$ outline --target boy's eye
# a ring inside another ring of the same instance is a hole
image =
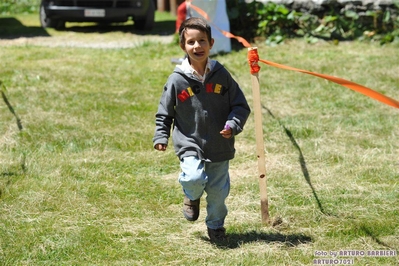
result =
[[[185,42],[189,45],[193,45],[197,42],[201,44],[202,46],[205,42],[206,43],[207,40],[205,39],[201,39],[197,40],[188,40]]]

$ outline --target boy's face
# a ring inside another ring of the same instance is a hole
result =
[[[180,45],[184,52],[185,51],[190,59],[191,64],[206,64],[210,51],[213,45],[214,41],[213,39],[209,42],[208,38],[205,32],[195,29],[186,29],[184,33],[185,37],[185,43]]]

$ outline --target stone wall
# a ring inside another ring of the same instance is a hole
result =
[[[395,2],[399,4],[399,0],[256,0],[259,2],[265,3],[269,2],[273,2],[277,4],[282,4],[292,9],[304,12],[304,11],[312,13],[321,13],[324,11],[334,9],[338,11],[352,10],[354,11],[363,12],[369,10],[373,10],[375,11],[380,10],[382,11],[389,10],[394,13],[397,13],[398,8],[395,4]],[[246,0],[247,3],[254,1],[252,0]]]

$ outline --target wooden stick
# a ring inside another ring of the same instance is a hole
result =
[[[260,90],[258,73],[251,74],[253,96],[254,110],[255,128],[256,138],[257,154],[258,162],[259,184],[260,192],[261,210],[262,224],[269,224],[269,214],[267,188],[266,168],[265,163],[264,141],[263,138],[263,129],[261,107]],[[247,49],[250,51],[258,48],[252,47]]]

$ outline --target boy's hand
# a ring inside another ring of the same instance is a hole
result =
[[[232,131],[229,127],[228,129],[224,128],[221,132],[220,130],[220,134],[223,135],[221,136],[227,139],[231,138],[232,136]]]
[[[157,144],[153,147],[157,150],[160,151],[165,151],[167,147],[167,145],[165,144]]]

